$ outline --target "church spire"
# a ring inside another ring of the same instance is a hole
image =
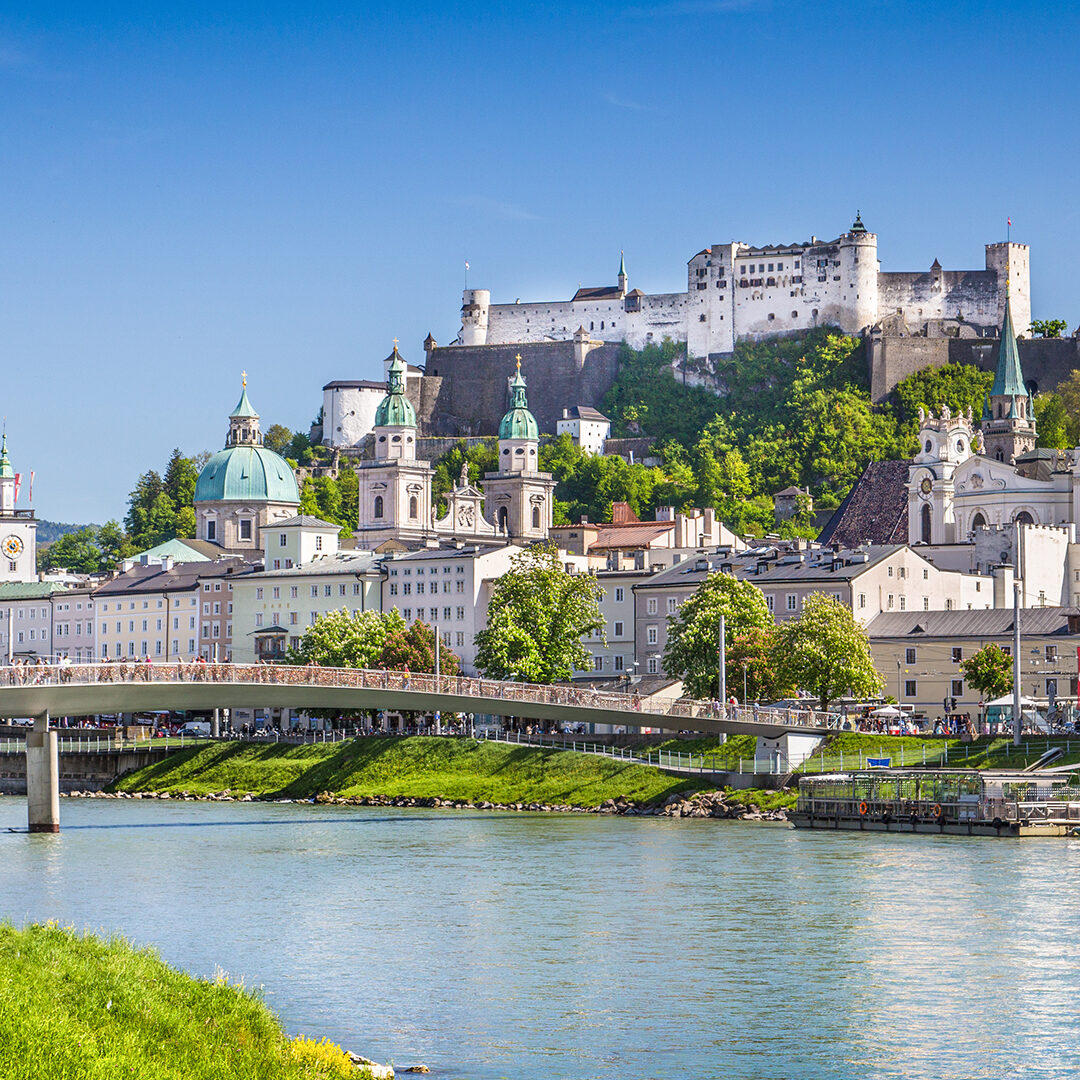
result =
[[[1011,305],[1007,286],[1004,315],[1001,333],[998,361],[993,385],[990,391],[991,397],[998,396],[1027,397],[1028,393],[1023,379],[1016,336],[1011,313]]]
[[[628,280],[625,265],[624,251],[620,251],[620,264],[618,278],[618,286],[621,294],[625,296],[627,292]]]

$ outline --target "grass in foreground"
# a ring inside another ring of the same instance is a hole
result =
[[[672,793],[696,790],[701,785],[664,774],[655,768],[563,750],[434,737],[365,737],[341,743],[300,746],[216,744],[178,753],[119,780],[111,790],[207,794],[229,789],[232,793],[307,799],[325,791],[340,797],[383,795],[393,797],[432,797],[501,803],[536,803],[593,806],[621,797],[643,804],[662,800]]]
[[[0,924],[0,1080],[121,1080],[127,1076],[141,1080],[334,1080],[363,1077],[334,1043],[287,1038],[276,1018],[253,993],[220,980],[197,980],[165,965],[152,950],[140,950],[121,940],[79,935],[50,924],[17,929]]]

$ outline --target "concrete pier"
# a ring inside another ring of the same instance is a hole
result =
[[[59,832],[60,813],[59,808],[59,770],[57,732],[49,727],[48,713],[35,719],[33,730],[26,735],[26,768],[28,811],[28,827],[30,832]]]

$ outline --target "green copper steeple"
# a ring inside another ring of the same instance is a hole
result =
[[[535,418],[528,408],[525,379],[521,374],[521,359],[519,354],[517,358],[517,370],[510,382],[511,400],[510,409],[504,416],[500,424],[498,436],[502,440],[538,440],[538,426]]]
[[[388,370],[388,392],[377,408],[375,416],[375,427],[416,427],[416,418],[414,408],[405,393],[405,376],[407,368],[395,342]]]
[[[4,432],[0,444],[0,478],[6,479],[10,478],[14,478],[15,474],[9,460],[6,439],[6,432]]]
[[[234,410],[230,415],[230,419],[258,418],[258,415],[251,404],[246,391],[246,371],[242,373],[242,394]]]
[[[990,393],[991,398],[999,396],[1028,397],[1028,391],[1024,383],[1021,369],[1017,342],[1011,314],[1010,300],[1007,291],[1004,316],[1001,333],[998,361],[994,380]]]

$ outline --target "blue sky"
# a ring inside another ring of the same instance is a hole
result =
[[[1033,313],[1080,322],[1070,266],[1080,243],[1075,45],[1080,15],[1067,3],[798,3],[781,0],[631,0],[626,4],[169,4],[0,5],[0,337],[5,381],[2,406],[16,469],[36,472],[35,504],[41,517],[80,522],[120,516],[138,473],[163,464],[174,444],[189,452],[220,447],[243,369],[264,422],[307,428],[330,378],[374,378],[394,336],[414,362],[429,329],[440,342],[456,335],[465,258],[473,286],[489,287],[495,301],[569,296],[578,285],[612,282],[624,247],[631,284],[651,292],[685,287],[685,260],[712,241],[779,242],[838,234],[858,209],[878,237],[883,269],[981,268],[984,243],[1001,239],[1010,213],[1014,239],[1032,244]]]

